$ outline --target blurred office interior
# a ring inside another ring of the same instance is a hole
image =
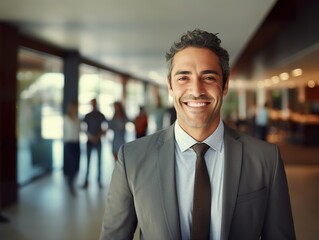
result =
[[[319,181],[319,47],[319,0],[280,0],[266,1],[244,0],[239,7],[235,0],[221,1],[186,2],[182,4],[159,1],[153,5],[144,0],[140,0],[130,10],[124,0],[113,4],[100,1],[78,1],[43,3],[31,0],[22,1],[12,0],[0,2],[0,209],[11,222],[0,225],[0,239],[97,239],[103,214],[104,201],[114,165],[111,150],[112,134],[107,134],[103,139],[103,190],[94,185],[95,164],[93,160],[91,175],[92,186],[86,191],[79,189],[76,199],[68,194],[63,174],[63,115],[69,102],[75,99],[79,101],[79,118],[90,111],[90,99],[97,98],[101,112],[109,119],[114,115],[113,103],[120,100],[124,105],[128,118],[133,119],[139,113],[139,106],[144,106],[149,116],[155,110],[159,96],[166,108],[173,106],[166,87],[165,52],[173,41],[183,32],[196,27],[219,33],[224,47],[231,53],[231,65],[230,88],[223,105],[223,120],[233,127],[250,134],[254,134],[251,112],[265,103],[269,103],[270,119],[267,141],[279,144],[287,172],[296,230],[298,239],[309,240],[316,239],[319,234],[319,192],[317,188]],[[78,187],[83,179],[86,166],[85,153],[86,134],[81,134],[81,169],[77,179]],[[127,124],[127,141],[134,140],[134,125]],[[154,123],[150,122],[148,133],[154,131]],[[183,13],[189,17],[194,12],[192,19],[184,19]],[[182,12],[174,17],[174,11]]]

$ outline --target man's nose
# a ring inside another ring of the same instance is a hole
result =
[[[200,79],[195,79],[197,80],[192,81],[190,88],[192,94],[196,97],[198,97],[204,94],[205,94],[205,89],[202,82],[201,83]]]

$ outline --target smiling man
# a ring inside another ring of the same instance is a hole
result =
[[[169,128],[126,144],[120,149],[107,197],[106,208],[100,239],[132,239],[138,223],[141,239],[212,239],[216,240],[237,239],[277,239],[295,239],[295,236],[286,176],[278,147],[268,143],[240,133],[224,124],[220,116],[220,111],[224,97],[228,92],[229,58],[227,51],[220,46],[220,39],[214,34],[197,29],[185,33],[179,41],[174,43],[166,55],[169,70],[167,83],[169,94],[173,97],[178,120]]]
[[[170,94],[174,100],[174,104],[178,117],[178,123],[182,129],[191,135],[196,140],[201,142],[209,136],[217,127],[220,121],[220,111],[223,96],[227,94],[228,83],[227,79],[224,86],[223,81],[223,75],[217,54],[206,48],[188,47],[175,54],[173,66],[172,70],[168,77],[169,80],[168,85]]]

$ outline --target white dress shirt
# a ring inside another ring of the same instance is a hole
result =
[[[189,135],[179,126],[178,121],[175,122],[175,140],[176,146],[175,150],[176,168],[176,173],[177,195],[178,200],[182,239],[186,240],[190,239],[190,231],[192,220],[193,197],[194,191],[195,168],[196,154],[192,148],[189,148],[196,143],[198,142]],[[214,133],[207,138],[203,142],[209,145],[210,147],[205,155],[206,166],[207,166],[211,184],[211,190],[212,194],[211,201],[211,216],[210,239],[219,240],[221,233],[223,184],[224,172],[224,126],[221,120],[218,126]]]
[[[64,142],[79,142],[80,128],[80,120],[76,119],[72,119],[68,116],[66,115],[64,116],[63,129],[63,136]]]

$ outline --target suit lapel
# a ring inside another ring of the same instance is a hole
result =
[[[224,178],[223,207],[222,220],[221,239],[228,239],[233,214],[236,202],[239,184],[241,171],[242,159],[242,142],[238,141],[239,135],[233,130],[225,126],[224,145],[225,149],[225,161]]]
[[[174,147],[175,143],[174,136],[174,129],[173,124],[167,131],[163,131],[158,141],[158,159],[157,159],[159,175],[159,181],[161,196],[162,200],[161,200],[167,226],[171,239],[181,239],[180,225],[179,212],[178,208],[176,187],[175,172],[175,154]]]

